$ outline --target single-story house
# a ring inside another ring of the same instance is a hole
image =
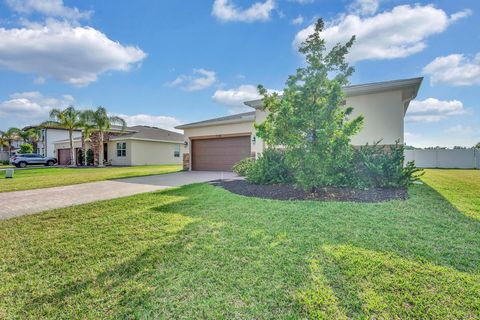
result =
[[[254,123],[262,123],[268,114],[262,109],[262,100],[246,101],[247,106],[251,107],[253,111],[244,113],[181,125],[175,128],[184,130],[186,150],[184,156],[184,169],[197,170],[231,171],[234,164],[240,160],[249,156],[256,157],[261,154],[265,147],[263,141],[255,135]],[[382,144],[391,145],[397,141],[404,142],[404,117],[410,102],[416,97],[423,78],[415,78],[347,86],[343,88],[346,98],[346,105],[354,108],[353,116],[364,115],[364,127],[352,140],[352,145],[362,145],[382,139]]]
[[[113,127],[107,135],[104,141],[104,159],[112,165],[117,166],[152,165],[157,164],[181,164],[183,155],[184,145],[184,139],[183,134],[167,130],[148,126],[131,126],[122,131],[117,127]],[[69,164],[70,158],[70,147],[68,138],[55,142],[55,155],[60,165],[64,165]],[[82,149],[82,144],[81,137],[74,138],[74,147],[77,151]],[[92,142],[86,142],[86,150],[93,149]]]

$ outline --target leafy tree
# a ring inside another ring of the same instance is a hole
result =
[[[8,154],[10,158],[11,155],[11,147],[13,142],[18,136],[18,134],[21,130],[17,128],[13,127],[12,127],[4,131],[0,131],[0,142],[2,145],[6,145],[8,149]]]
[[[337,44],[331,50],[327,52],[324,40],[319,37],[324,27],[323,21],[319,19],[315,26],[315,31],[301,44],[299,51],[306,57],[306,67],[297,69],[295,74],[289,76],[282,96],[276,93],[268,93],[264,87],[259,86],[259,91],[263,98],[264,108],[268,115],[265,122],[256,126],[258,136],[265,140],[267,147],[284,147],[286,161],[292,170],[296,183],[306,190],[313,190],[318,187],[332,185],[346,185],[350,175],[351,161],[353,157],[353,149],[350,144],[351,137],[359,131],[363,124],[363,117],[348,119],[354,109],[343,105],[345,100],[342,87],[349,84],[348,78],[355,70],[344,60],[355,39],[354,35],[346,44]]]
[[[98,107],[96,111],[90,110],[85,111],[84,117],[88,120],[88,123],[92,124],[99,133],[99,166],[103,166],[104,160],[104,138],[105,133],[110,129],[112,125],[120,125],[123,131],[126,127],[126,122],[123,118],[116,116],[109,116],[106,109],[103,107]]]
[[[25,154],[32,153],[33,151],[33,146],[31,144],[27,143],[23,143],[20,147],[20,152],[21,154]]]
[[[480,142],[478,142],[474,147],[478,149],[480,149]]]
[[[41,126],[47,126],[67,129],[69,132],[69,138],[70,152],[71,166],[76,166],[76,155],[74,151],[73,138],[73,131],[78,128],[82,126],[81,111],[77,110],[72,106],[70,106],[63,110],[55,109],[51,110],[50,115],[51,120],[43,122]]]

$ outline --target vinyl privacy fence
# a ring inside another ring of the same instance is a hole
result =
[[[415,161],[416,166],[420,168],[451,168],[474,169],[480,169],[480,149],[470,149],[454,149],[416,150],[405,150],[405,161]]]

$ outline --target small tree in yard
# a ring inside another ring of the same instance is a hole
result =
[[[23,154],[28,154],[33,152],[33,147],[32,145],[28,143],[25,143],[20,146],[20,153]]]
[[[264,108],[268,113],[265,122],[256,126],[258,136],[264,139],[268,147],[280,146],[284,149],[286,162],[292,170],[295,182],[306,190],[312,191],[319,187],[334,185],[338,186],[347,185],[352,176],[350,169],[354,151],[350,143],[351,137],[361,129],[364,120],[361,116],[349,119],[354,108],[344,105],[345,98],[341,88],[349,83],[348,79],[354,70],[344,59],[355,40],[354,35],[345,45],[337,44],[331,50],[327,52],[324,40],[319,37],[325,25],[321,19],[316,23],[314,32],[301,44],[299,51],[306,57],[306,66],[298,69],[295,74],[291,75],[286,82],[286,86],[281,97],[276,93],[269,94],[266,89],[259,85],[259,92],[263,96]]]

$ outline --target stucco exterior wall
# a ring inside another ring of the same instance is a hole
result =
[[[59,129],[55,129],[47,128],[45,136],[45,141],[38,144],[38,148],[40,149],[44,148],[40,152],[49,157],[56,157],[55,146],[56,142],[64,140],[69,139],[69,134],[68,130]],[[73,138],[81,138],[82,134],[81,131],[73,131]]]
[[[184,148],[182,144],[148,141],[132,140],[127,142],[127,154],[131,154],[130,165],[143,165],[166,164],[181,164],[182,162]],[[180,153],[178,158],[174,156],[175,147],[176,145],[180,146]]]
[[[106,160],[111,161],[112,166],[128,166],[133,165],[132,162],[132,141],[126,140],[122,141],[109,141],[108,144],[108,149],[107,153],[108,159]],[[123,143],[121,142],[126,142],[126,155],[125,157],[121,157],[117,156],[117,143]]]
[[[364,115],[364,127],[357,135],[352,138],[352,145],[362,145],[383,139],[381,144],[395,144],[396,139],[403,143],[404,141],[404,106],[402,100],[402,92],[399,90],[349,97],[346,100],[346,105],[354,108],[352,116]]]

